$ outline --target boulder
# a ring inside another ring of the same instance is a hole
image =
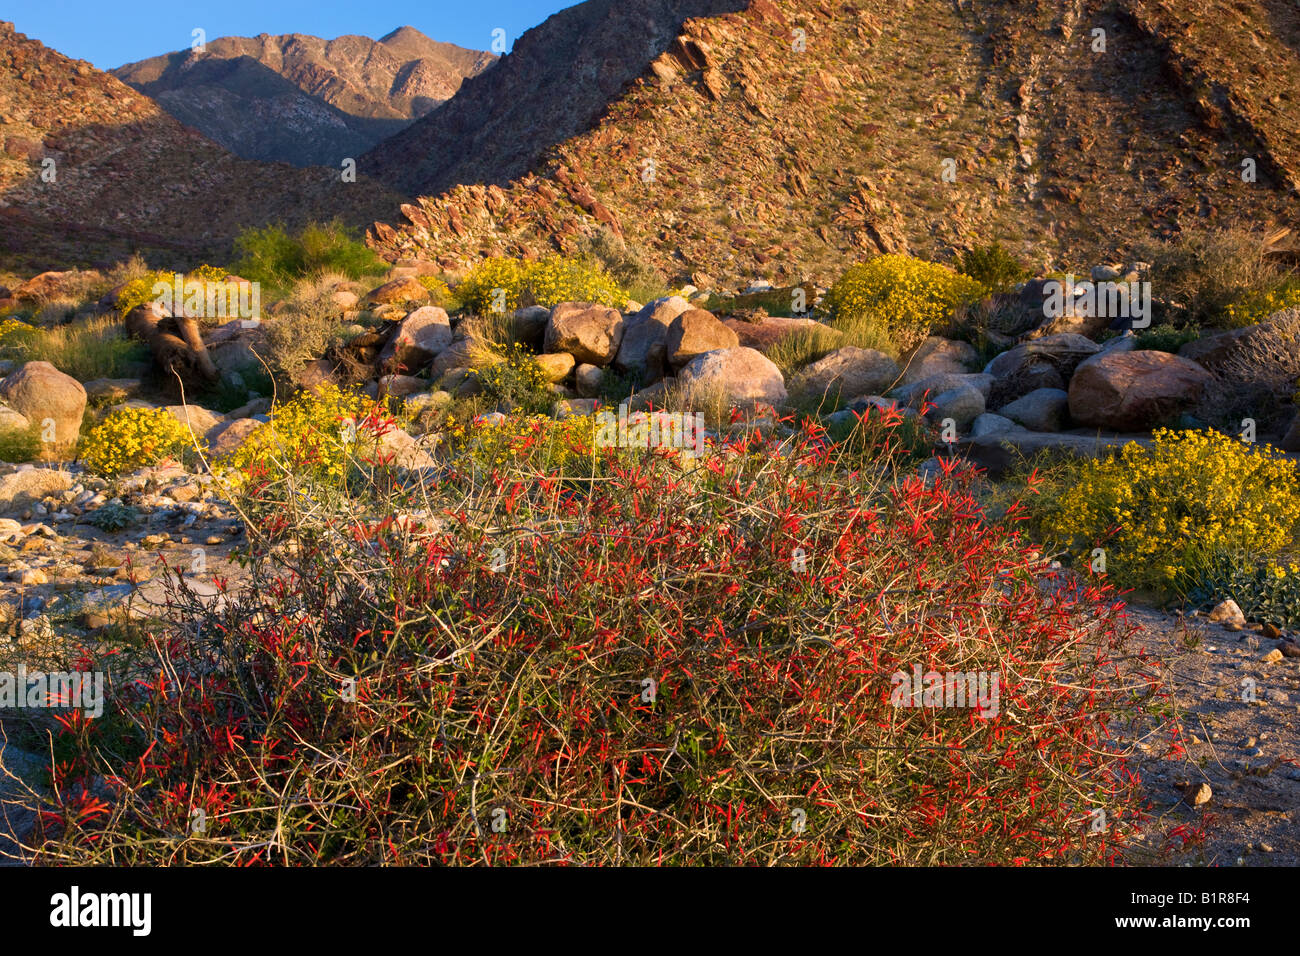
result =
[[[385,461],[399,468],[412,470],[437,467],[437,463],[421,443],[407,432],[399,428],[393,428],[384,433],[379,439],[378,455]]]
[[[899,374],[898,366],[890,357],[876,350],[845,346],[802,368],[793,379],[790,388],[792,393],[812,401],[835,401],[868,394],[880,394],[894,384]]]
[[[1266,338],[1273,330],[1273,326],[1267,322],[1236,329],[1212,333],[1186,343],[1177,351],[1179,356],[1195,362],[1210,371],[1215,371],[1230,357],[1256,338]]]
[[[582,364],[577,366],[575,373],[575,386],[579,396],[586,398],[593,398],[599,396],[605,372],[599,367],[588,364]]]
[[[100,378],[86,382],[83,386],[91,403],[97,405],[118,403],[137,396],[142,387],[141,379],[127,378],[116,379]]]
[[[295,370],[291,376],[291,381],[296,385],[307,390],[312,391],[325,384],[339,384],[336,375],[334,363],[322,358],[314,360]]]
[[[975,387],[968,385],[961,385],[930,398],[933,406],[925,415],[930,421],[941,424],[950,418],[960,430],[966,430],[976,418],[985,413],[986,407],[984,395]]]
[[[756,350],[742,347],[705,353],[695,358],[682,369],[677,378],[678,385],[692,392],[718,390],[730,403],[759,401],[774,405],[784,403],[787,397],[783,376],[777,366]]]
[[[1069,394],[1063,389],[1042,388],[1033,391],[1000,409],[1000,415],[1033,431],[1042,432],[1059,432],[1067,425],[1068,417]]]
[[[734,318],[723,319],[723,324],[737,334],[739,345],[755,349],[766,354],[780,342],[792,334],[809,330],[819,331],[838,340],[842,337],[842,333],[821,322],[806,318],[791,318],[775,316],[765,316],[756,321],[750,321]]]
[[[943,392],[963,386],[975,387],[987,400],[995,381],[992,375],[981,373],[956,374],[952,373],[940,373],[892,390],[888,395],[903,404],[914,407],[920,404],[923,398],[927,393],[932,397]]]
[[[1288,429],[1281,440],[1279,446],[1282,450],[1293,453],[1300,452],[1300,412],[1297,412],[1293,418]]]
[[[416,278],[412,276],[406,276],[397,278],[370,291],[364,298],[367,303],[391,305],[409,302],[418,302],[427,301],[429,293],[423,284]]]
[[[535,359],[547,382],[556,383],[563,381],[573,369],[576,363],[573,356],[566,352],[537,355]]]
[[[682,367],[697,356],[712,351],[737,347],[739,343],[738,335],[706,310],[691,309],[677,316],[668,326],[664,346],[668,364],[675,369]]]
[[[1067,433],[1039,433],[1017,428],[1009,431],[1002,431],[966,438],[956,444],[955,451],[988,471],[991,477],[999,477],[1008,471],[1040,456],[1059,458],[1096,458],[1116,453],[1129,443],[1134,442],[1148,446],[1152,443],[1148,436],[1111,435]]]
[[[936,375],[947,374],[959,375],[968,373],[977,366],[979,356],[975,347],[966,342],[951,340],[937,336],[930,336],[904,361],[903,384],[910,384]]]
[[[971,425],[970,434],[973,439],[986,436],[1021,431],[1025,431],[1023,427],[1010,419],[998,414],[987,412],[976,417]]]
[[[44,430],[49,422],[53,424],[53,441],[47,453],[54,454],[56,450],[69,448],[77,442],[87,401],[86,392],[80,382],[58,370],[48,362],[36,361],[27,363],[0,382],[0,398],[13,409]]]
[[[235,452],[244,442],[262,423],[252,418],[238,418],[219,423],[210,429],[204,437],[208,447],[208,459],[214,461],[227,457]]]
[[[501,356],[489,349],[477,339],[466,338],[455,341],[438,355],[434,360],[431,367],[431,376],[436,379],[452,369],[477,367],[505,360]]]
[[[1214,378],[1203,367],[1185,358],[1164,352],[1140,350],[1127,352],[1113,352],[1080,366],[1070,383],[1068,401],[1070,416],[1080,425],[1124,432],[1145,431],[1168,422],[1195,405]]]
[[[1068,333],[1041,338],[1020,344],[994,358],[984,369],[985,373],[1001,378],[1022,374],[1036,366],[1049,365],[1067,378],[1083,360],[1101,351],[1101,346],[1084,336]]]
[[[677,317],[692,308],[689,302],[680,296],[671,296],[653,301],[626,320],[623,336],[613,365],[618,371],[636,376],[642,383],[651,384],[663,377],[666,358],[665,344],[668,328]]]
[[[379,360],[381,367],[392,368],[394,363],[409,372],[421,369],[453,343],[449,317],[444,309],[436,306],[423,306],[407,314],[397,325],[388,343],[380,353]]]
[[[429,382],[423,379],[406,375],[389,375],[381,378],[378,383],[384,390],[385,394],[396,397],[403,397],[421,392],[427,389]]]
[[[225,420],[225,416],[196,405],[172,405],[166,406],[162,409],[183,425],[187,425],[195,437],[201,437]]]
[[[234,319],[211,330],[203,337],[209,356],[219,373],[228,378],[231,373],[252,367],[262,369],[264,357],[269,354],[265,325],[261,320]]]
[[[515,339],[529,348],[535,350],[541,347],[547,325],[552,311],[544,306],[528,306],[516,310],[512,315],[513,332]]]
[[[618,351],[624,329],[624,316],[615,309],[588,303],[561,303],[552,309],[544,337],[544,352],[569,352],[577,361],[604,367],[611,363]]]

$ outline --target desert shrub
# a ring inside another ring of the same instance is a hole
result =
[[[57,298],[44,303],[35,314],[34,321],[38,324],[44,326],[59,325],[72,319],[75,315],[80,305],[80,300],[69,298]]]
[[[1243,229],[1187,230],[1168,242],[1141,242],[1135,250],[1138,257],[1150,263],[1149,277],[1155,298],[1175,309],[1169,317],[1177,324],[1195,324],[1207,327],[1233,327],[1250,323],[1242,305],[1277,288],[1286,276],[1284,270],[1265,253],[1265,247],[1259,235]]]
[[[605,272],[627,292],[627,296],[643,304],[671,295],[665,275],[653,265],[645,251],[613,233],[608,227],[602,226],[599,230],[587,237],[580,243],[577,256],[590,270]]]
[[[459,306],[459,302],[446,282],[438,276],[419,276],[418,280],[429,293],[429,303],[453,312]]]
[[[936,323],[950,320],[958,307],[981,298],[985,290],[979,283],[944,266],[902,255],[890,254],[850,267],[827,293],[823,306],[830,313],[837,328],[861,326],[885,329],[896,350],[905,351],[921,343]]]
[[[767,358],[777,365],[787,380],[805,366],[821,358],[845,344],[843,333],[827,325],[820,324],[795,330],[777,341],[767,352]]]
[[[82,438],[79,453],[80,460],[92,472],[109,478],[144,467],[155,465],[166,458],[180,456],[193,445],[193,438],[188,427],[162,409],[128,407],[114,411]]]
[[[512,312],[519,307],[519,295],[525,271],[523,264],[517,260],[502,258],[489,258],[479,262],[457,286],[455,292],[466,310],[477,315],[486,315]],[[504,290],[504,301],[500,301],[500,295],[497,290]]]
[[[149,360],[148,345],[128,338],[119,319],[112,316],[98,316],[60,326],[42,329],[11,319],[0,323],[0,357],[16,361],[47,361],[63,372],[83,382],[99,378],[132,377],[139,374],[141,366]]]
[[[1214,369],[1216,386],[1203,404],[1211,411],[1216,409],[1235,426],[1244,415],[1272,425],[1282,418],[1284,409],[1294,398],[1300,388],[1300,306],[1276,314],[1268,328],[1261,328],[1244,337],[1239,343]]]
[[[267,323],[266,329],[269,363],[278,376],[287,381],[305,365],[321,357],[338,332],[342,311],[333,299],[340,277],[326,275],[297,281],[273,322]]]
[[[527,413],[539,413],[548,409],[554,404],[556,397],[546,377],[532,354],[515,343],[498,349],[498,353],[502,360],[486,364],[477,370],[476,377],[489,399],[498,404]]]
[[[84,519],[93,526],[103,531],[111,533],[123,530],[131,526],[140,520],[141,515],[138,509],[117,499],[110,501],[91,512]]]
[[[627,303],[628,295],[609,274],[586,263],[554,256],[528,263],[526,267],[521,292],[521,301],[525,304],[534,304],[549,307],[568,301],[594,303],[621,309]]]
[[[365,395],[326,383],[313,390],[301,392],[291,400],[273,409],[270,420],[255,429],[233,454],[219,463],[231,483],[237,487],[250,478],[260,482],[273,481],[287,475],[321,484],[339,485],[348,478],[356,461],[374,453],[364,444],[367,436],[381,435],[393,424],[387,410]]]
[[[43,446],[41,439],[41,428],[39,423],[33,423],[26,428],[5,427],[0,429],[0,461],[11,463],[31,462],[41,457]]]
[[[412,500],[391,492],[338,504],[288,497],[256,532],[280,541],[250,558],[250,580],[213,605],[176,586],[172,622],[157,625],[139,679],[114,681],[109,710],[129,727],[111,747],[101,737],[102,722],[68,717],[60,731],[51,799],[34,840],[39,862],[225,864],[1079,864],[1118,861],[1148,825],[1127,741],[1161,739],[1151,715],[1159,689],[1109,591],[1054,577],[1012,533],[984,522],[960,471],[934,482],[882,483],[879,469],[845,469],[819,434],[811,433],[756,456],[718,455],[684,476],[678,461],[652,453],[624,461],[581,492],[505,460],[475,486],[454,477]],[[915,675],[933,691],[949,672],[999,680],[980,710],[903,686]],[[1089,826],[1096,808],[1107,813],[1104,836]],[[202,833],[190,826],[196,808],[206,818]]]
[[[282,225],[268,225],[261,228],[249,227],[235,238],[235,259],[231,270],[242,277],[275,288],[289,287],[296,281],[321,272],[341,273],[351,279],[382,275],[389,265],[368,247],[354,232],[338,220],[327,223],[310,223],[291,236]]]
[[[628,297],[615,280],[604,271],[584,262],[550,257],[530,262],[499,258],[489,258],[479,263],[456,288],[456,294],[466,310],[481,315],[502,312],[511,312],[523,305],[539,305],[550,307],[565,301],[591,302],[618,308],[624,307]]]
[[[1284,311],[1300,310],[1300,281],[1288,280],[1273,288],[1248,294],[1225,307],[1223,325],[1227,328],[1240,328],[1263,322],[1276,313]]]
[[[1220,552],[1212,557],[1192,593],[1194,599],[1207,604],[1216,604],[1227,599],[1234,600],[1249,620],[1272,623],[1281,628],[1300,628],[1300,564],[1295,560],[1263,559],[1255,555]]]
[[[471,419],[452,419],[447,426],[448,451],[455,455],[455,472],[459,474],[488,474],[505,470],[513,472],[549,475],[565,482],[593,477],[597,471],[596,424],[592,416],[573,416],[558,420],[543,414],[524,415],[512,414],[499,419],[494,416],[481,416]]]
[[[1050,540],[1061,543],[1087,565],[1093,547],[1105,549],[1107,574],[1123,585],[1184,592],[1193,585],[1210,557],[1218,552],[1270,555],[1289,547],[1300,524],[1300,495],[1295,464],[1269,447],[1253,445],[1210,431],[1174,431],[1156,430],[1151,449],[1131,442],[1116,457],[1082,462],[1065,473],[1059,487],[1039,507],[1041,529]]]
[[[1179,328],[1170,324],[1159,324],[1137,332],[1136,348],[1140,350],[1162,351],[1176,354],[1183,345],[1200,338],[1201,332],[1199,326],[1192,325]]]
[[[1030,272],[998,243],[977,246],[960,254],[959,259],[959,271],[977,282],[987,290],[996,293],[1008,292],[1016,285],[1030,277]]]

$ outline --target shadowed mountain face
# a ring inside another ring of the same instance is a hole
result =
[[[624,90],[675,39],[685,19],[737,11],[747,6],[745,0],[590,0],[556,14],[518,39],[511,53],[491,71],[467,81],[456,98],[438,112],[438,119],[425,118],[382,144],[361,160],[360,169],[405,192],[433,194],[460,183],[487,182],[502,184],[528,171],[546,149],[587,129]]]
[[[893,250],[945,259],[956,249],[997,240],[1037,264],[1065,266],[1126,254],[1133,242],[1204,224],[1295,225],[1300,217],[1300,29],[1291,0],[758,0],[733,3],[588,0],[527,33],[492,72],[467,82],[453,101],[364,156],[360,168],[425,198],[401,208],[405,221],[373,226],[371,243],[388,257],[422,256],[454,270],[487,255],[534,255],[575,250],[587,235],[606,230],[630,242],[672,278],[703,274],[713,281],[829,279],[850,262]]]
[[[342,182],[338,168],[304,168],[242,160],[161,110],[157,104],[87,63],[72,60],[15,31],[10,23],[0,23],[0,251],[61,266],[116,257],[136,249],[168,252],[185,261],[227,254],[231,239],[242,227],[280,221],[294,227],[310,220],[338,218],[359,226],[395,209],[400,197],[372,181]]]
[[[112,71],[119,79],[157,101],[168,113],[244,158],[337,166],[346,158],[354,158],[450,99],[466,77],[478,75],[497,61],[493,55],[433,41],[412,27],[402,27],[377,41],[356,35],[329,40],[296,34],[248,38],[232,37],[210,41],[202,52],[186,50],[129,64]]]

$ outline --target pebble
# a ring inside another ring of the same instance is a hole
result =
[[[1283,652],[1278,648],[1273,648],[1261,657],[1260,660],[1264,663],[1275,663],[1281,661],[1283,658]]]

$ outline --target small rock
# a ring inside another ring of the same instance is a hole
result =
[[[1184,790],[1184,799],[1190,806],[1199,807],[1211,801],[1213,795],[1211,787],[1206,783],[1202,782],[1187,785]]]
[[[1275,663],[1281,661],[1283,658],[1283,652],[1278,648],[1273,648],[1260,658],[1261,662],[1266,663]]]
[[[1227,599],[1215,607],[1209,614],[1209,620],[1216,623],[1233,624],[1244,626],[1246,622],[1243,612],[1234,600]]]

